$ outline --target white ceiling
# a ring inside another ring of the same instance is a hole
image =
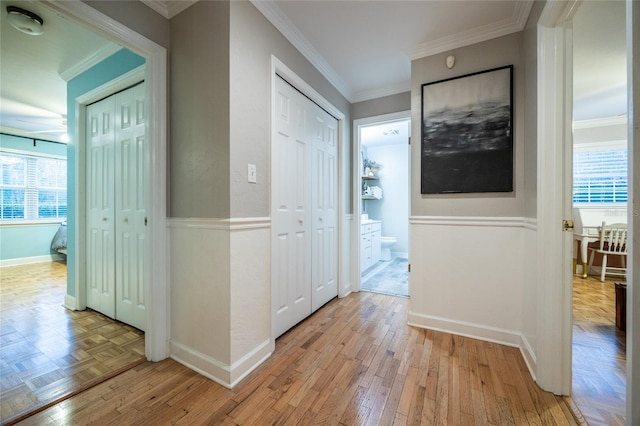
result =
[[[423,0],[322,1],[306,0],[284,1],[252,0],[253,4],[303,53],[348,100],[355,102],[410,90],[410,64],[412,60],[519,31],[523,28],[532,5],[530,0],[502,0],[443,1]],[[56,130],[48,133],[38,133],[39,137],[57,138],[63,129],[62,122],[66,113],[66,80],[116,50],[117,46],[52,13],[41,2],[1,0],[0,20],[0,127],[24,132]],[[624,71],[624,0],[582,2],[575,20],[575,70],[576,118],[606,117],[618,114],[626,108],[621,97],[626,91]],[[6,21],[6,7],[10,3],[38,13],[45,19],[45,33],[39,37],[16,32]],[[196,1],[192,0],[170,1],[142,0],[146,4],[169,19]]]

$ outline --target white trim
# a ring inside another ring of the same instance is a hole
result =
[[[412,61],[447,51],[475,44],[503,36],[522,31],[526,24],[530,12],[533,5],[533,0],[517,1],[516,6],[511,17],[495,22],[465,31],[449,36],[426,42],[406,51],[407,54]]]
[[[535,352],[532,348],[525,336],[521,334],[520,337],[519,347],[524,360],[531,375],[534,381],[537,381],[536,374],[536,367],[537,369],[536,360],[536,356]]]
[[[355,103],[372,99],[377,99],[382,97],[394,95],[400,93],[409,92],[411,89],[411,85],[410,81],[405,83],[401,83],[397,84],[369,90],[365,90],[354,93],[351,99],[349,99],[351,103]]]
[[[4,267],[24,265],[31,264],[44,263],[48,263],[56,261],[60,261],[66,259],[65,255],[57,254],[51,254],[47,255],[44,255],[28,257],[8,259],[0,260],[0,267]]]
[[[594,128],[604,127],[608,126],[625,125],[627,124],[627,115],[625,114],[620,116],[606,117],[586,120],[574,121],[573,124],[573,129],[576,130]]]
[[[267,217],[253,217],[249,218],[227,218],[223,219],[215,218],[168,218],[168,224],[169,228],[186,228],[199,229],[220,230],[231,231],[266,228],[270,228],[271,224],[271,218]]]
[[[618,149],[620,150],[628,148],[627,140],[613,140],[609,141],[590,142],[578,143],[574,143],[573,148],[574,152],[577,151],[581,152],[588,151],[616,150]]]
[[[140,66],[127,72],[116,78],[90,91],[83,94],[76,98],[76,109],[97,101],[103,98],[107,95],[118,92],[143,81],[145,77],[145,65],[140,65]]]
[[[520,347],[521,334],[517,331],[497,328],[463,321],[459,321],[430,315],[419,314],[409,310],[407,316],[407,323],[408,325],[471,338],[500,344],[513,347]]]
[[[534,231],[537,231],[537,219],[535,218],[526,218],[525,216],[524,221],[524,225],[523,223],[524,228]]]
[[[306,39],[302,33],[288,18],[273,1],[263,0],[250,0],[253,5],[264,15],[267,20],[272,23],[277,30],[281,32],[286,39],[311,63],[340,93],[352,103],[352,94],[348,86],[339,75],[316,50],[310,42]],[[295,83],[294,86],[298,87]]]
[[[75,307],[77,306],[75,297],[71,296],[67,294],[64,299],[64,306],[65,308],[73,311],[77,309]]]
[[[152,9],[167,19],[170,19],[185,10],[189,7],[197,2],[199,0],[183,0],[177,1],[155,0],[139,0],[144,4]]]
[[[354,209],[355,222],[352,227],[350,236],[351,240],[351,266],[353,273],[351,290],[356,292],[360,291],[362,274],[360,262],[361,225],[362,215],[362,207],[360,169],[362,162],[362,151],[361,128],[376,124],[380,124],[391,123],[401,121],[411,121],[411,109],[397,112],[373,116],[357,119],[353,121],[353,140],[351,158],[351,171],[354,178],[351,189],[352,193],[352,201]],[[409,213],[412,207],[409,204]],[[409,203],[411,203],[411,198],[409,195]]]
[[[473,217],[451,216],[411,216],[409,219],[409,223],[413,225],[460,226],[477,226],[500,227],[525,227],[527,219],[523,217]]]
[[[145,352],[148,359],[155,361],[167,358],[169,351],[168,340],[170,324],[169,319],[168,281],[169,271],[166,217],[167,173],[166,169],[167,137],[167,54],[166,49],[117,21],[105,15],[87,4],[80,1],[50,0],[37,2],[90,30],[144,57],[146,64],[148,127],[147,137],[153,143],[149,143],[149,179],[155,185],[150,185],[148,206],[149,234],[147,256],[145,260],[146,274],[145,278],[149,283],[146,290],[147,311],[145,339]],[[76,261],[75,277],[79,280],[83,269],[81,263]],[[83,233],[76,233],[75,248],[81,248],[78,234]],[[77,202],[75,214],[81,220],[79,209],[81,203]],[[75,225],[79,227],[84,224],[79,222]],[[76,291],[80,286],[76,283]],[[78,152],[78,157],[84,153]]]
[[[92,54],[88,57],[64,70],[59,73],[60,77],[66,82],[74,78],[122,49],[123,48],[115,43],[110,43]]]
[[[270,340],[265,340],[259,345],[239,360],[230,366],[203,353],[176,342],[171,342],[171,358],[221,385],[229,389],[231,389],[267,359],[270,357],[273,351]]]
[[[560,224],[571,207],[571,200],[567,186],[571,177],[566,163],[571,160],[572,92],[572,86],[565,80],[571,77],[572,58],[571,43],[572,32],[568,21],[574,14],[579,1],[547,1],[538,22],[537,49],[538,64],[537,69],[538,82],[537,93],[538,140],[537,149],[537,276],[538,297],[536,302],[538,307],[537,328],[537,382],[542,389],[561,395],[570,395],[572,379],[572,302],[571,293],[572,235],[561,231]]]

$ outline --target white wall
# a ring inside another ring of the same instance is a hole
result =
[[[369,185],[379,185],[383,190],[383,196],[381,200],[369,200],[365,202],[370,219],[382,220],[382,236],[392,236],[398,239],[391,251],[404,254],[408,253],[409,185],[409,144],[397,144],[368,147],[367,154],[369,158],[379,163],[383,166],[378,172],[379,182],[370,180]]]

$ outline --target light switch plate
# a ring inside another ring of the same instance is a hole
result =
[[[251,183],[256,183],[257,181],[257,176],[256,165],[252,164],[248,164],[248,182]]]

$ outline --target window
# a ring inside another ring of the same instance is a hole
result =
[[[627,148],[618,146],[611,146],[598,149],[594,147],[587,149],[576,147],[574,151],[573,174],[573,203],[581,205],[609,203],[626,203],[628,183],[627,178]]]
[[[67,216],[67,203],[66,178],[67,163],[65,159],[47,156],[42,156],[18,152],[0,151],[0,164],[2,175],[0,186],[1,193],[0,202],[0,222],[5,223],[20,221],[62,219]]]

